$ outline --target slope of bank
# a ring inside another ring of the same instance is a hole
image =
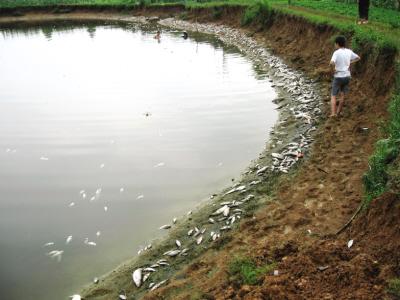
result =
[[[333,235],[352,215],[364,198],[363,174],[369,169],[368,158],[374,151],[374,143],[383,136],[379,128],[388,117],[387,108],[393,93],[396,74],[395,63],[395,52],[390,48],[378,48],[367,40],[357,40],[355,44],[362,58],[353,71],[352,87],[343,117],[324,122],[319,128],[309,157],[297,172],[282,178],[275,187],[267,186],[261,187],[260,196],[266,204],[240,224],[240,230],[227,234],[222,244],[208,249],[183,269],[177,268],[168,285],[146,294],[145,299],[231,299],[237,298],[254,299],[381,299],[392,296],[387,291],[387,280],[398,276],[398,223],[395,212],[398,208],[398,197],[396,193],[383,196],[373,201],[370,210],[364,212],[351,227],[338,236]],[[233,8],[223,8],[217,15],[210,9],[164,11],[160,9],[133,12],[134,14],[175,17],[199,23],[227,24],[232,27],[239,28],[262,43],[291,66],[318,80],[325,89],[326,110],[329,103],[329,74],[326,67],[332,52],[332,37],[340,32],[332,26],[312,24],[303,18],[289,15],[276,15],[263,24],[255,22],[245,28],[241,28],[243,9]],[[130,277],[116,276],[113,287],[100,285],[91,289],[85,299],[107,299],[115,296],[118,290],[135,291]],[[348,249],[347,242],[353,239],[353,246]]]

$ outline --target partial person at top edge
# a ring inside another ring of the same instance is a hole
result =
[[[350,49],[346,48],[346,38],[343,36],[338,36],[335,40],[335,50],[332,56],[330,63],[331,66],[334,70],[334,75],[332,83],[331,98],[331,113],[330,117],[335,117],[340,115],[342,111],[344,105],[345,99],[345,95],[349,93],[349,88],[351,77],[350,65],[360,60],[360,56],[356,54]],[[339,103],[337,103],[337,98],[339,98]]]
[[[362,24],[366,24],[370,21],[368,21],[369,17],[369,12],[370,0],[358,0],[358,7],[359,15],[359,19],[357,22],[357,24],[362,25]]]

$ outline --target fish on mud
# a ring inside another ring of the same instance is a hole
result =
[[[196,241],[197,245],[201,244],[201,243],[203,240],[203,236],[201,236],[203,235],[199,236],[199,239],[198,237]]]
[[[181,250],[177,250],[177,249],[175,250],[171,250],[164,253],[163,255],[173,257],[177,255],[181,252]]]
[[[150,290],[151,291],[153,291],[158,288],[164,284],[169,280],[167,279],[168,280],[164,280],[154,285]]]
[[[178,240],[176,240],[175,243],[179,249],[181,246],[181,242]]]
[[[142,282],[142,268],[140,268],[136,269],[133,273],[132,276],[134,283],[137,287],[140,287]]]

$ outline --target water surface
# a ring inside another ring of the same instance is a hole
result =
[[[237,49],[225,46],[210,36],[193,34],[185,41],[179,32],[163,30],[160,42],[154,39],[155,28],[146,28],[135,25],[98,24],[80,25],[63,24],[56,27],[51,25],[26,29],[0,30],[0,294],[2,299],[65,299],[95,277],[103,274],[137,253],[139,249],[161,235],[158,227],[186,213],[213,193],[227,186],[263,150],[268,130],[277,119],[271,101],[275,95],[268,81]],[[60,263],[45,254],[53,250],[64,250]],[[86,238],[97,245],[92,247],[84,242]],[[44,247],[47,242],[55,242],[53,246]],[[71,242],[66,244],[67,236],[72,236]]]

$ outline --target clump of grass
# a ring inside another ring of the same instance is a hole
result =
[[[248,25],[254,23],[265,25],[270,19],[272,15],[272,10],[267,0],[260,0],[248,6],[247,7],[244,12],[241,22],[242,26]]]
[[[388,281],[388,291],[392,294],[398,297],[400,297],[400,278],[394,278]]]
[[[387,184],[390,179],[393,182],[398,182],[400,178],[391,178],[391,176],[398,176],[399,173],[396,167],[393,169],[393,163],[400,154],[400,94],[396,94],[392,99],[389,108],[390,116],[390,120],[385,130],[387,134],[387,138],[379,140],[376,144],[374,153],[369,160],[369,171],[364,175],[363,180],[366,193],[366,204],[368,205],[370,201],[379,196],[387,190]]]
[[[255,262],[250,258],[238,256],[233,259],[229,264],[228,272],[230,276],[230,280],[238,284],[255,285],[260,283],[262,279],[262,276],[268,273],[272,272],[276,265],[275,263],[268,264],[263,266],[257,266]]]

